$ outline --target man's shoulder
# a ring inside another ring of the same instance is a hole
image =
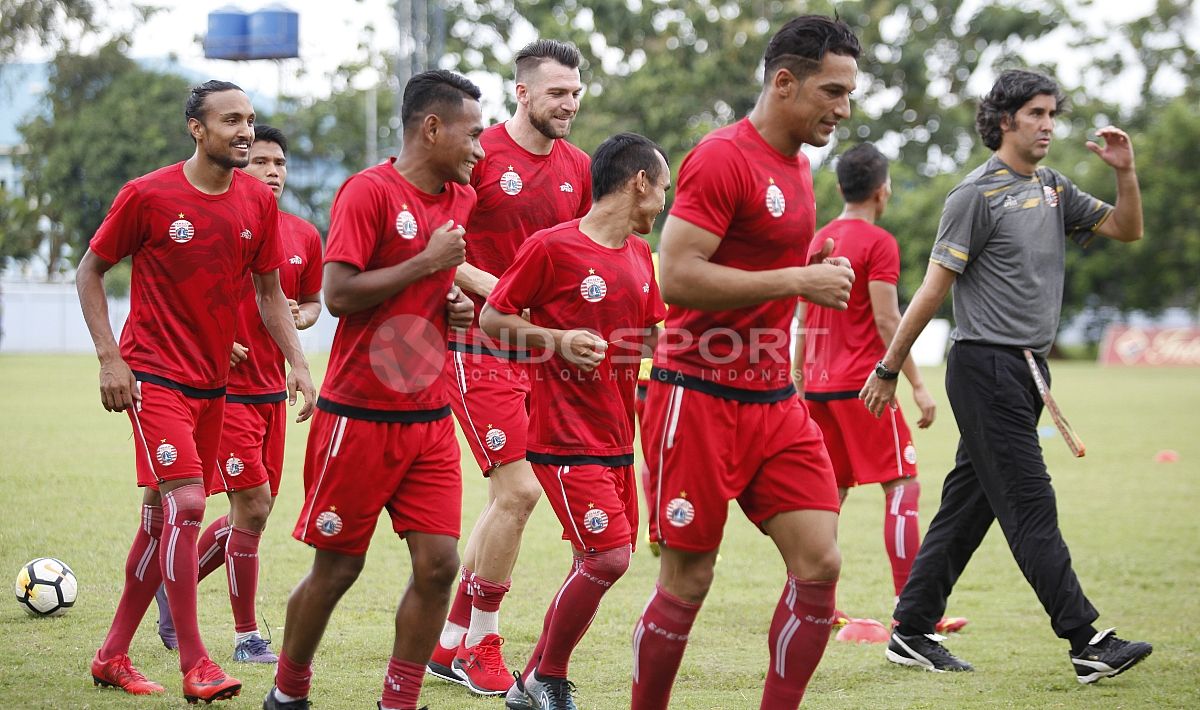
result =
[[[286,231],[306,239],[311,237],[315,237],[319,239],[319,231],[316,226],[304,219],[298,216],[288,212],[281,210],[279,211],[281,227]]]

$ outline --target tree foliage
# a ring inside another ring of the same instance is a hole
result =
[[[98,5],[91,0],[0,0],[0,60],[12,56],[23,43],[35,38],[44,47],[60,40],[65,28],[74,25],[86,30],[92,29]]]

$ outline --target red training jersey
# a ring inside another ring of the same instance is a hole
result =
[[[555,140],[550,154],[537,155],[518,145],[509,134],[505,124],[501,122],[486,129],[479,138],[486,155],[473,169],[471,183],[478,197],[477,206],[468,223],[465,238],[467,243],[466,262],[498,277],[511,266],[520,246],[532,233],[584,216],[591,206],[590,158],[586,153],[563,139]],[[478,329],[478,317],[485,300],[476,294],[469,293],[476,305],[476,321],[466,333],[452,333],[452,339],[465,343],[485,342],[498,349],[504,348],[492,342]]]
[[[634,400],[643,334],[662,320],[665,310],[654,274],[649,244],[632,234],[620,248],[614,249],[599,245],[579,230],[579,219],[537,233],[521,247],[512,266],[502,277],[487,302],[501,313],[515,314],[529,309],[532,324],[555,329],[588,329],[610,342],[605,358],[595,370],[585,373],[556,354],[536,353],[532,373],[529,436],[529,460],[540,463],[570,463],[581,457],[630,457],[613,465],[631,464],[634,438]]]
[[[163,378],[184,386],[206,391],[226,386],[241,286],[248,272],[267,273],[281,265],[282,255],[277,232],[278,213],[274,195],[264,183],[236,169],[226,192],[214,195],[201,192],[187,180],[180,162],[125,183],[88,247],[103,261],[114,263],[132,255],[130,312],[120,337],[120,354],[133,371]]]
[[[246,396],[280,395],[286,392],[285,359],[262,320],[252,279],[248,277],[244,281],[243,296],[239,306],[238,323],[235,340],[249,349],[247,359],[231,369],[227,394]],[[316,227],[301,218],[281,211],[279,215],[279,232],[284,261],[279,270],[279,278],[282,291],[286,298],[299,301],[301,296],[319,293],[322,279],[322,250],[320,236]]]
[[[379,415],[370,412],[428,412],[448,408],[446,391],[438,381],[444,366],[448,326],[446,307],[455,269],[450,268],[422,278],[375,306],[342,317],[338,324],[318,405],[335,414],[386,421],[423,421],[429,418]],[[474,190],[448,181],[440,194],[428,194],[407,181],[395,168],[395,158],[351,176],[340,188],[333,203],[324,263],[343,262],[365,272],[401,264],[424,251],[433,232],[448,221],[465,225],[476,202]]]
[[[809,160],[801,153],[786,157],[767,144],[747,118],[708,134],[683,161],[678,180],[678,191],[671,214],[722,238],[709,262],[747,271],[763,271],[804,265],[815,228],[815,209]],[[790,297],[725,311],[706,311],[674,306],[668,312],[664,336],[660,338],[654,366],[722,386],[755,391],[781,390],[791,386],[791,325],[798,299]]]
[[[805,360],[804,375],[806,392],[852,392],[856,396],[879,359],[883,357],[887,348],[877,330],[869,290],[869,282],[878,281],[896,285],[899,275],[899,248],[893,235],[876,225],[857,219],[837,219],[817,233],[809,253],[819,253],[826,239],[833,238],[835,245],[832,255],[849,258],[855,277],[847,309],[840,311],[808,304],[805,319]]]

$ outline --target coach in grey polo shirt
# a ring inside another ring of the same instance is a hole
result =
[[[1050,380],[1045,361],[1059,325],[1067,241],[1084,245],[1096,235],[1130,243],[1142,237],[1142,213],[1131,142],[1124,132],[1112,126],[1096,131],[1104,146],[1089,141],[1087,147],[1115,171],[1117,204],[1109,205],[1079,190],[1066,176],[1037,165],[1047,154],[1063,96],[1053,80],[1030,71],[1005,71],[980,103],[975,123],[983,141],[995,154],[963,180],[948,196],[925,280],[905,313],[888,350],[859,395],[876,416],[895,399],[896,375],[915,340],[953,287],[954,330],[947,365],[946,390],[961,435],[954,468],[945,479],[941,505],[931,524],[893,615],[898,624],[886,652],[891,662],[930,670],[969,671],[973,667],[952,655],[932,633],[954,584],[994,521],[998,520],[1017,563],[1042,603],[1056,635],[1068,642],[1077,680],[1086,684],[1124,671],[1150,654],[1151,644],[1126,641],[1092,626],[1099,615],[1082,591],[1058,525],[1055,497],[1042,455],[1036,429],[1043,405],[1022,350],[1031,350],[1044,377]]]

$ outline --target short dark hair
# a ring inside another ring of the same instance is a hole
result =
[[[289,148],[288,141],[285,135],[280,129],[264,124],[256,124],[254,128],[255,133],[254,142],[269,142],[277,144],[282,150],[285,156],[288,154]]]
[[[1000,74],[989,92],[981,99],[976,116],[976,128],[985,146],[994,151],[999,149],[1002,142],[1003,130],[1001,124],[1002,119],[1007,117],[1011,120],[1022,106],[1040,94],[1054,96],[1059,111],[1066,110],[1067,98],[1054,80],[1042,74],[1026,70],[1010,69]]]
[[[230,82],[215,80],[210,80],[202,84],[192,87],[188,98],[185,104],[185,120],[195,119],[203,123],[204,119],[206,98],[211,94],[234,90],[243,91],[240,87]]]
[[[788,22],[771,38],[764,53],[765,81],[770,81],[770,77],[780,68],[786,68],[799,79],[803,80],[816,71],[820,63],[828,53],[843,55],[857,59],[861,52],[860,42],[848,25],[839,19],[816,15],[803,15],[794,18]]]
[[[872,143],[862,143],[847,150],[837,159],[836,172],[843,199],[848,203],[858,203],[867,200],[888,178],[888,160]]]
[[[566,67],[574,69],[580,66],[582,58],[580,52],[573,44],[551,39],[540,39],[526,45],[515,56],[515,80],[520,83],[526,75],[548,61],[553,61]]]
[[[401,117],[403,127],[407,130],[414,121],[422,120],[424,116],[438,109],[453,109],[453,114],[447,114],[444,118],[456,116],[461,107],[461,101],[466,98],[478,101],[481,96],[481,91],[476,85],[465,77],[452,71],[438,69],[417,74],[410,79],[403,92]]]
[[[625,132],[607,138],[596,148],[591,161],[592,199],[596,201],[618,190],[631,178],[642,170],[646,171],[647,177],[652,180],[658,180],[662,167],[656,156],[661,156],[664,162],[668,161],[665,151],[658,145],[646,137],[635,133]]]

